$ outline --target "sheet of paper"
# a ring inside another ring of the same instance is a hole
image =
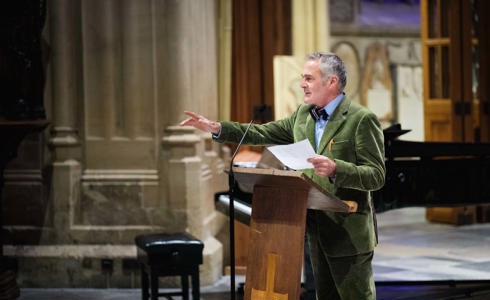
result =
[[[270,152],[274,154],[275,157],[281,161],[281,163],[294,170],[309,169],[313,168],[313,165],[307,161],[307,159],[316,155],[309,141],[306,139],[299,142],[293,144],[285,145],[281,145],[266,147]]]

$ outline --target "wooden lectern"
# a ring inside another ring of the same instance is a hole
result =
[[[307,208],[346,212],[356,211],[357,207],[354,202],[341,200],[323,189],[301,172],[275,169],[243,168],[233,167],[233,173],[242,191],[253,192],[252,205],[252,212],[250,224],[250,242],[246,275],[245,290],[245,300],[298,300],[300,295],[301,272],[302,268],[306,213]]]

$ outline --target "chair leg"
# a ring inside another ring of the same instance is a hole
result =
[[[152,267],[151,271],[150,280],[151,296],[151,300],[158,300],[158,289],[159,291],[158,282],[158,274]]]
[[[199,272],[199,268],[200,267],[196,266],[191,275],[192,283],[192,299],[195,300],[199,300],[200,298],[200,285]]]
[[[186,274],[180,276],[181,281],[182,299],[185,300],[189,300],[189,286],[188,275]]]
[[[145,268],[143,264],[141,264],[141,269],[140,267],[141,273],[141,277],[140,275],[141,280],[142,298],[142,300],[148,300],[149,296],[148,289],[149,291],[149,283],[148,274],[145,270]]]

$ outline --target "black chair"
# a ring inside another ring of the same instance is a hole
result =
[[[199,265],[203,263],[203,252],[204,244],[198,239],[187,233],[159,233],[161,234],[140,235],[135,238],[135,242],[137,246],[137,258],[141,267],[141,277],[142,299],[148,300],[151,294],[151,300],[156,300],[161,296],[172,299],[172,296],[181,296],[185,300],[189,300],[189,276],[191,277],[192,283],[192,300],[199,300],[200,298]],[[181,292],[173,292],[159,293],[158,278],[165,276],[180,276],[181,280]]]

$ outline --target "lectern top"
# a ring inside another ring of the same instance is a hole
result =
[[[253,168],[233,167],[233,171],[235,178],[239,185],[241,190],[245,192],[252,193],[255,185],[266,186],[278,186],[285,189],[301,189],[309,191],[307,207],[311,209],[326,210],[341,212],[355,212],[357,209],[357,202],[342,200],[333,194],[327,191],[320,186],[303,173],[299,171],[289,170],[283,170],[271,168]]]

